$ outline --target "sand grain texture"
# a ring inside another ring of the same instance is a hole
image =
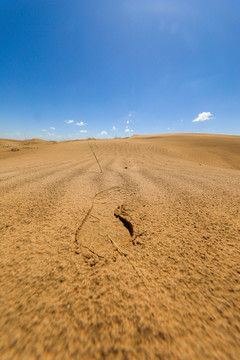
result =
[[[0,359],[236,359],[240,358],[240,216],[240,136],[190,134],[153,136],[136,136],[127,139],[91,140],[90,144],[102,168],[101,172],[87,141],[77,141],[57,143],[34,139],[28,141],[0,140],[0,315]]]

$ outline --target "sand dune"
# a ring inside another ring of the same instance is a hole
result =
[[[125,139],[91,140],[90,144],[102,168],[101,172],[87,141],[49,142],[36,139],[23,141],[0,139],[0,238],[1,265],[0,279],[0,359],[215,359],[240,359],[240,317],[239,310],[240,288],[240,171],[240,136],[192,134],[173,134],[171,135],[135,136]]]

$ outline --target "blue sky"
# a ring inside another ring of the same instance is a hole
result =
[[[117,1],[109,0],[0,0],[0,137],[15,138],[73,139],[78,138],[127,136],[131,134],[143,134],[188,132],[240,134],[240,1],[210,0],[121,0]]]

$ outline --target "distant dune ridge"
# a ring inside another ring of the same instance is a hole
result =
[[[200,359],[239,359],[240,347],[240,322],[239,307],[240,285],[240,217],[239,213],[240,195],[240,136],[201,134],[164,134],[160,135],[135,135],[125,139],[87,140],[59,142],[36,139],[22,140],[0,139],[0,277],[0,359],[6,359]]]
[[[129,138],[133,140],[143,141],[144,145],[150,142],[155,145],[160,147],[175,156],[188,160],[219,167],[236,169],[240,169],[240,136],[228,135],[198,134],[163,134],[159,135],[134,135]],[[12,155],[6,154],[7,146],[10,151],[12,146],[23,150],[28,145],[38,145],[43,144],[48,145],[57,142],[38,139],[16,140],[0,139],[0,152],[4,152],[5,159]],[[97,140],[102,142],[110,140]],[[82,142],[87,140],[78,140]],[[66,143],[64,141],[58,144]],[[89,139],[93,141],[97,139]]]

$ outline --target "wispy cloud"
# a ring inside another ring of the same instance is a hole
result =
[[[83,126],[87,124],[82,121],[79,122],[76,122],[77,127],[78,126]]]
[[[74,123],[74,120],[65,120],[65,123],[70,124]]]
[[[203,112],[199,114],[198,117],[191,121],[194,122],[202,122],[208,120],[213,119],[211,112]]]
[[[113,131],[117,130],[117,129],[114,125],[112,128]]]
[[[8,138],[15,139],[20,139],[18,140],[22,139],[22,140],[27,138],[22,134],[24,133],[18,132],[12,132],[10,133],[3,133],[3,136]],[[2,136],[2,133],[1,134]]]
[[[50,127],[49,129],[53,130],[57,129],[55,127]]]
[[[105,131],[103,131],[99,134],[102,135],[107,135],[107,132]]]
[[[89,131],[87,130],[81,130],[78,132],[83,133],[87,133]]]
[[[46,129],[42,129],[42,132],[47,132],[47,130]]]

